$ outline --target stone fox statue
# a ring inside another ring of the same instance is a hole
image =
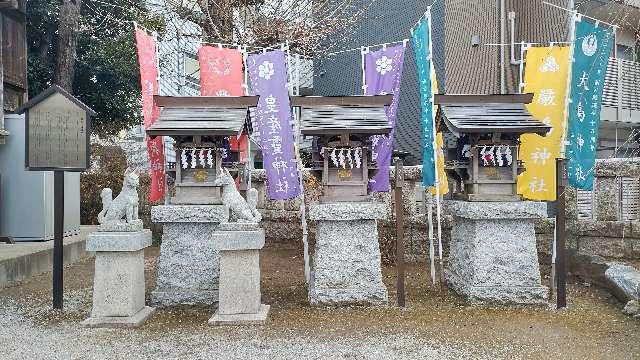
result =
[[[262,221],[262,215],[256,210],[258,192],[253,188],[247,190],[247,201],[240,195],[235,186],[235,182],[233,178],[230,174],[227,169],[221,169],[219,174],[213,185],[222,187],[222,198],[223,204],[227,206],[232,214],[237,218],[239,222],[247,222],[256,223]]]
[[[98,221],[100,225],[113,222],[120,222],[123,218],[130,224],[138,221],[138,195],[137,188],[139,184],[139,176],[136,170],[127,169],[125,173],[121,193],[114,199],[112,199],[112,190],[109,188],[104,188],[101,193],[103,207],[102,211],[98,214]]]

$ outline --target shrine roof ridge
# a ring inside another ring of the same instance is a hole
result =
[[[259,96],[161,96],[155,95],[154,100],[159,107],[192,108],[241,108],[256,107],[258,102]]]
[[[328,106],[351,107],[378,107],[389,106],[393,99],[393,95],[374,95],[370,96],[366,95],[359,95],[355,96],[291,96],[291,107],[323,107]]]

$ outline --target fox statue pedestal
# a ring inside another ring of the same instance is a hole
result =
[[[264,230],[259,228],[257,223],[228,223],[221,224],[216,233],[214,242],[220,253],[220,273],[218,309],[209,321],[210,325],[259,325],[266,322],[270,305],[261,304],[259,253],[260,249],[264,246],[265,238]]]
[[[137,218],[138,198],[137,192],[138,175],[128,170],[125,176],[122,192],[113,200],[110,189],[103,189],[103,209],[98,216],[99,223],[98,232],[91,233],[87,238],[86,251],[95,252],[95,268],[93,296],[92,316],[81,324],[87,327],[139,327],[153,313],[154,309],[145,305],[144,249],[152,244],[152,231],[142,229],[141,221]]]
[[[93,306],[90,318],[81,323],[84,327],[139,327],[153,313],[154,309],[145,305],[144,249],[152,244],[151,232],[149,229],[135,232],[98,232],[88,235],[86,251],[95,252],[95,268],[93,298]]]

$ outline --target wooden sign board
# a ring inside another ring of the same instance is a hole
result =
[[[90,159],[90,117],[96,114],[92,110],[58,86],[53,86],[28,102],[17,113],[25,112],[25,166],[27,170],[38,171],[84,171],[89,167]]]

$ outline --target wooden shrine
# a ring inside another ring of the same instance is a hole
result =
[[[228,97],[170,97],[156,96],[155,101],[161,109],[159,118],[146,132],[150,137],[169,136],[175,140],[176,162],[175,167],[170,170],[175,178],[175,193],[170,202],[176,205],[222,205],[221,189],[213,184],[221,167],[232,167],[237,160],[238,154],[227,154],[225,143],[229,137],[239,135],[244,128],[250,107],[256,107],[258,100],[258,96]],[[232,157],[232,162],[224,161]]]
[[[471,201],[518,201],[522,199],[517,193],[516,183],[518,174],[523,170],[519,156],[519,136],[526,133],[544,135],[552,128],[533,117],[524,105],[531,102],[533,94],[516,94],[514,95],[436,95],[435,103],[439,105],[437,116],[438,123],[444,123],[449,131],[458,138],[457,159],[447,159],[446,169],[449,178],[457,180],[459,186],[453,195],[455,199]]]
[[[314,137],[312,154],[313,170],[322,180],[323,194],[320,202],[358,202],[367,200],[369,180],[376,168],[375,160],[372,156],[371,135],[387,135],[391,130],[384,107],[391,104],[392,95],[376,96],[318,97],[292,97],[292,106],[301,108],[301,132],[303,136]]]

